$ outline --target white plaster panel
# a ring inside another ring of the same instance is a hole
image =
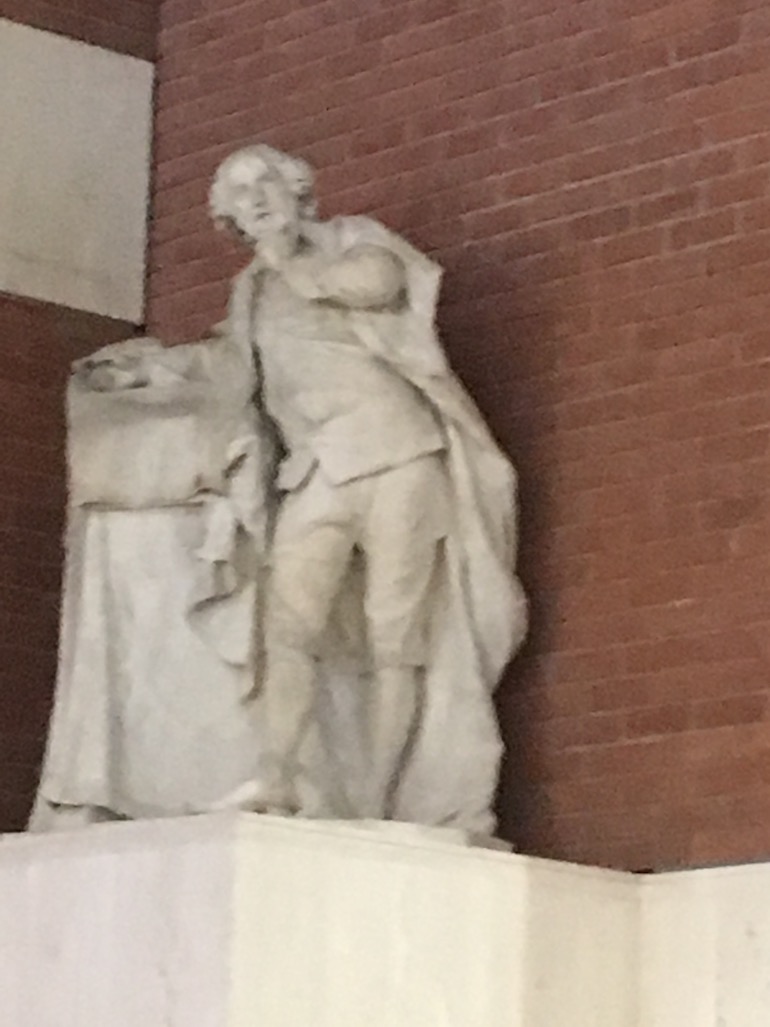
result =
[[[0,19],[0,136],[3,152],[0,167],[0,290],[138,323],[143,319],[146,228],[149,176],[153,69],[150,63]]]

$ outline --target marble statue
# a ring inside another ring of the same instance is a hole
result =
[[[250,247],[254,258],[234,282],[228,319],[214,339],[165,351],[151,339],[110,350],[75,368],[70,389],[70,544],[65,598],[60,675],[48,749],[34,822],[44,829],[53,815],[87,808],[122,816],[165,815],[231,806],[286,815],[408,821],[488,833],[501,748],[492,699],[497,680],[526,631],[526,601],[515,574],[516,508],[514,472],[449,367],[433,327],[441,269],[384,226],[364,217],[317,218],[311,167],[298,159],[259,144],[236,152],[219,167],[211,189],[211,214]],[[146,611],[141,581],[154,580],[153,562],[169,567],[168,540],[150,525],[166,516],[175,542],[180,581],[163,576],[156,594],[155,625],[175,622],[174,639],[151,647],[136,626]],[[92,662],[73,672],[83,640],[109,650],[116,631],[124,641],[116,666],[95,675]],[[74,608],[68,597],[86,592],[90,581],[102,590],[90,610]],[[216,674],[196,666],[190,640],[220,665]],[[105,567],[136,553],[123,582]],[[100,539],[89,546],[74,540],[85,524]],[[101,711],[102,738],[81,722]],[[115,676],[135,679],[116,700]],[[186,744],[163,748],[163,731]],[[220,719],[206,719],[206,703],[219,709]],[[163,587],[176,598],[160,607]],[[135,763],[136,782],[123,771]]]

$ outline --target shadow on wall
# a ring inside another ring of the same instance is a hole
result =
[[[457,259],[448,260],[439,319],[443,338],[453,365],[475,399],[496,438],[513,461],[519,475],[519,573],[530,602],[531,625],[528,639],[509,667],[500,685],[497,703],[506,752],[502,768],[497,807],[501,835],[525,851],[547,852],[555,841],[546,837],[549,810],[542,808],[546,800],[539,788],[537,725],[528,714],[532,704],[531,684],[535,654],[546,651],[557,610],[543,586],[555,516],[549,453],[555,425],[556,373],[564,329],[545,287],[557,275],[564,272],[558,254],[527,254],[504,249],[493,241],[483,245],[484,256],[474,253],[475,247],[467,247]],[[538,838],[533,838],[533,824],[538,823]]]

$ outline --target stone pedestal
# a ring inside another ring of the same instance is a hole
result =
[[[458,836],[394,825],[373,826],[286,820],[245,814],[222,814],[177,820],[104,825],[57,835],[6,837],[0,844],[0,1023],[5,1027],[551,1027],[766,1027],[770,1004],[770,866],[760,866],[641,877],[538,860],[463,844]]]
[[[0,988],[3,1027],[440,1027],[567,1027],[624,1027],[635,1023],[634,953],[637,936],[638,895],[623,875],[547,863],[497,851],[464,846],[435,833],[224,814],[179,820],[107,825],[57,835],[9,837],[0,844]]]

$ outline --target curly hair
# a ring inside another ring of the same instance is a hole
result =
[[[233,167],[245,161],[253,165],[256,181],[281,179],[300,202],[300,215],[307,218],[315,217],[316,209],[313,194],[314,171],[306,161],[279,151],[265,144],[255,144],[240,149],[228,156],[218,167],[211,186],[209,196],[210,211],[215,221],[224,222],[229,220],[231,186],[228,177]]]

